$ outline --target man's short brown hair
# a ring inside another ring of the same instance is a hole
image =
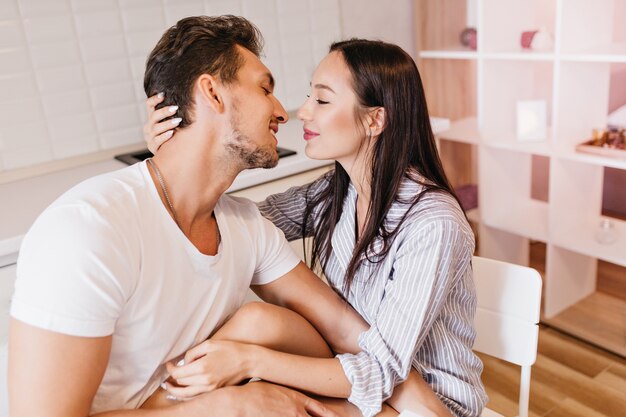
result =
[[[203,74],[210,74],[217,77],[222,83],[229,83],[237,79],[237,72],[243,64],[243,59],[236,47],[238,45],[249,50],[258,57],[262,51],[263,39],[257,27],[245,18],[231,15],[222,16],[200,16],[183,18],[165,32],[147,59],[144,81],[144,89],[148,97],[161,92],[165,93],[165,99],[159,106],[179,105],[177,116],[183,118],[178,127],[185,127],[193,122],[192,114],[193,102],[192,88],[198,77]]]

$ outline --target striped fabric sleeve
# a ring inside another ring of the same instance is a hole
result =
[[[310,198],[320,193],[327,184],[328,172],[313,182],[302,186],[291,187],[286,192],[271,195],[264,201],[257,203],[258,208],[262,215],[283,231],[288,241],[296,240],[303,237],[302,229],[307,201]],[[314,216],[310,216],[306,230],[306,237],[311,236],[313,231]]]
[[[439,219],[435,218],[422,225],[402,242],[393,264],[392,274],[385,287],[384,297],[369,330],[360,335],[359,342],[362,351],[356,355],[344,354],[337,356],[352,387],[351,396],[347,399],[360,409],[364,417],[375,416],[381,409],[382,403],[392,395],[394,387],[408,377],[416,352],[423,343],[445,302],[446,295],[459,277],[456,266],[459,256],[471,259],[471,246],[458,223],[449,219]]]

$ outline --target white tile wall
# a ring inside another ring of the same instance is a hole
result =
[[[367,13],[378,0],[199,0],[0,0],[0,172],[76,155],[141,142],[141,127],[145,118],[143,83],[145,60],[165,29],[184,16],[207,14],[230,14],[243,15],[257,24],[265,37],[264,61],[273,72],[277,81],[276,94],[288,110],[296,109],[304,100],[314,66],[326,53],[329,44],[346,36],[360,35],[353,28],[368,27],[382,27],[378,8],[368,18]],[[410,0],[399,0],[404,9],[394,11],[397,16],[406,16],[410,10]],[[358,14],[354,14],[346,3],[357,6]],[[387,20],[392,9],[385,5]]]

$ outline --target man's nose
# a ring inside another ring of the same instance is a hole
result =
[[[288,121],[289,117],[286,111],[279,100],[277,99],[276,98],[275,109],[274,113],[279,123],[285,123]]]

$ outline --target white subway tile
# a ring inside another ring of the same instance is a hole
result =
[[[332,10],[338,17],[340,8],[337,0],[309,0],[309,7],[311,11],[328,10]]]
[[[3,102],[0,102],[0,125],[5,126],[28,123],[38,120],[43,120],[43,114],[40,99],[38,98],[33,98],[29,99],[22,99]]]
[[[242,6],[240,1],[232,0],[205,0],[205,13],[208,15],[223,15],[225,14],[242,15]]]
[[[59,143],[73,139],[92,136],[97,134],[96,126],[94,122],[92,113],[86,113],[82,114],[74,114],[62,117],[59,117],[48,120],[48,124],[52,141]]]
[[[278,36],[279,31],[275,16],[271,17],[256,17],[248,19],[257,26],[261,32],[267,43],[268,37]]]
[[[20,16],[16,0],[4,0],[0,2],[0,20],[18,19]]]
[[[147,121],[147,112],[146,107],[144,102],[142,102],[137,104],[137,109],[139,117],[140,123],[143,128],[143,124]]]
[[[140,103],[144,103],[147,98],[146,95],[143,85],[143,80],[135,80],[133,84],[136,100],[140,102]]]
[[[164,7],[165,19],[165,26],[168,27],[172,26],[179,20],[185,17],[203,15],[204,13],[204,6],[201,0],[193,0],[195,1],[179,2],[179,1],[168,3],[167,1]]]
[[[33,73],[29,71],[27,72],[10,75],[0,76],[0,91],[2,92],[0,95],[0,102],[17,100],[18,99],[28,98],[37,96],[38,92],[36,83],[33,77]]]
[[[131,72],[133,79],[141,79],[143,85],[143,79],[145,71],[146,65],[146,57],[142,56],[134,56],[129,59],[131,68]]]
[[[32,147],[38,145],[47,145],[49,138],[46,124],[41,121],[35,121],[30,123],[8,126],[4,126],[0,129],[0,133],[4,139],[3,151],[11,151],[26,147]]]
[[[72,66],[46,69],[39,70],[37,73],[37,79],[41,93],[45,94],[58,93],[82,89],[85,87],[85,82],[81,66],[77,65]]]
[[[58,15],[60,16],[43,17],[29,18],[23,20],[24,27],[27,38],[30,44],[41,43],[48,43],[72,40],[77,39],[74,30],[73,18],[69,15]]]
[[[51,141],[53,155],[55,159],[59,159],[91,153],[100,150],[99,144],[98,135],[91,135],[73,139],[64,138],[59,141],[55,140]]]
[[[132,105],[118,106],[106,109],[102,109],[96,112],[97,125],[100,132],[108,132],[126,129],[134,127],[140,126],[139,118],[134,104],[130,104]]]
[[[43,95],[42,97],[42,101],[44,112],[49,120],[60,117],[66,117],[70,115],[92,112],[92,106],[88,90],[79,90],[57,94]]]
[[[307,34],[301,34],[295,35],[285,36],[281,39],[281,50],[283,57],[286,57],[294,55],[302,55],[311,53],[312,45],[310,36]]]
[[[133,87],[133,83],[129,82],[125,82],[127,83],[109,84],[90,88],[92,96],[94,109],[96,113],[100,110],[116,106],[120,106],[132,104],[135,104],[136,100]]]
[[[100,135],[100,139],[102,148],[107,149],[126,145],[133,144],[143,143],[142,135],[142,131],[140,127],[135,127],[127,129],[110,132],[105,132]]]
[[[263,51],[263,55],[269,59],[280,59],[282,54],[281,43],[280,35],[276,34],[275,35],[270,33],[269,36],[264,36],[265,42]]]
[[[0,76],[31,71],[32,69],[31,63],[26,48],[10,48],[0,50],[0,72]]]
[[[19,0],[18,2],[21,16],[25,18],[34,17],[68,14],[70,10],[68,0]]]
[[[122,18],[124,26],[126,32],[162,31],[165,26],[162,7],[143,7],[145,8],[122,10]]]
[[[83,59],[85,63],[89,63],[126,58],[127,57],[125,41],[123,35],[111,36],[85,39],[80,41],[80,47]]]
[[[276,0],[277,4],[277,10],[279,15],[290,15],[297,14],[305,16],[309,11],[309,4],[308,0]]]
[[[9,20],[7,21],[0,21],[0,48],[19,47],[26,45],[25,39],[18,20]]]
[[[295,35],[299,35],[306,36],[308,40],[310,36],[311,25],[309,16],[296,15],[292,15],[288,17],[283,16],[279,21],[279,31],[282,38],[289,37]]]
[[[160,4],[160,0],[118,0],[120,6],[123,10],[127,9],[138,8],[146,8],[151,7],[155,5],[155,3]]]
[[[2,152],[2,160],[5,170],[10,170],[25,167],[53,160],[51,149],[49,144],[39,145],[31,147],[27,147],[15,150]]]
[[[121,60],[107,61],[85,64],[85,71],[89,85],[94,86],[111,83],[117,83],[131,80],[129,64],[127,59]]]
[[[332,12],[334,11],[322,10],[313,12],[310,17],[312,34],[315,38],[315,32],[319,33],[323,32],[327,32],[340,33],[340,26],[339,15]]]
[[[156,45],[159,40],[162,36],[164,31],[152,31],[148,32],[139,32],[126,34],[126,37],[129,57],[141,57],[145,59]]]
[[[314,51],[318,51],[322,50],[327,53],[330,45],[336,41],[340,41],[342,38],[338,32],[338,31],[329,30],[325,31],[318,32],[312,35],[312,47]]]
[[[117,4],[117,0],[71,0],[71,7],[75,13],[88,12],[93,12],[114,10],[118,10]]]
[[[59,118],[49,121],[50,132],[52,148],[55,158],[62,158],[96,151],[99,149],[98,136],[92,114],[88,113]]]
[[[242,15],[251,20],[253,20],[256,18],[268,18],[275,17],[277,12],[276,9],[276,5],[274,0],[242,0],[241,5],[242,11]]]
[[[70,41],[58,43],[32,45],[30,48],[33,66],[36,70],[70,65],[78,65],[81,61],[81,57],[77,41]]]
[[[75,19],[78,36],[82,39],[93,37],[100,37],[110,35],[117,35],[122,33],[122,24],[119,11],[115,9],[114,10],[75,14]]]

